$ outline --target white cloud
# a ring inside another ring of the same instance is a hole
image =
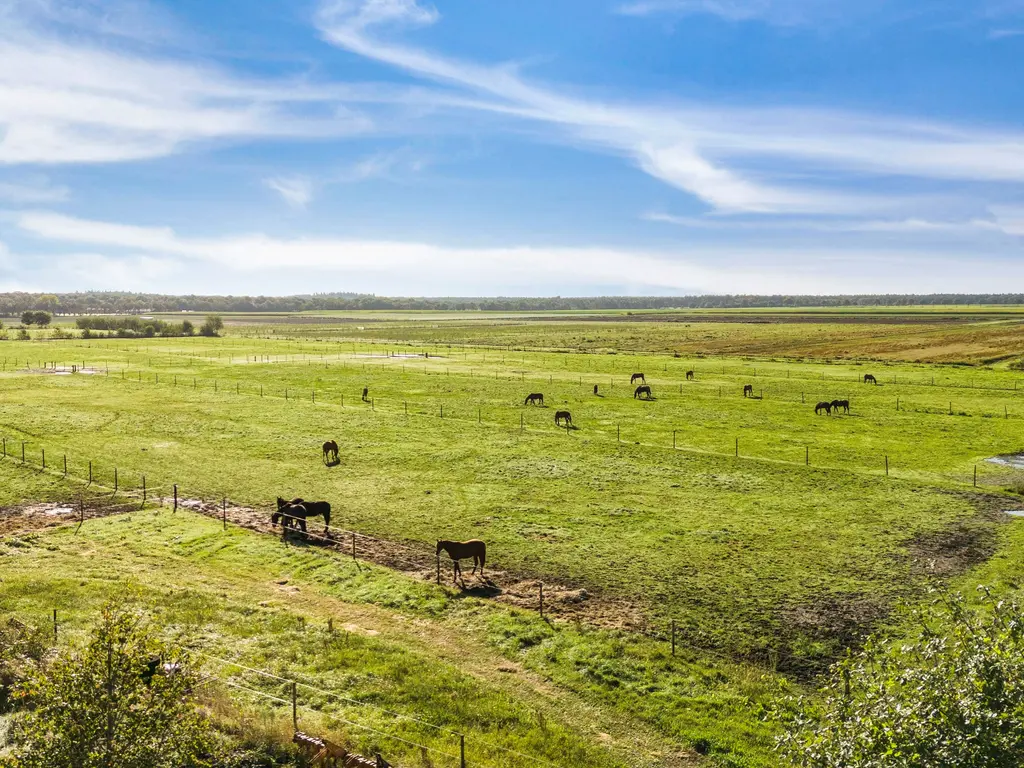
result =
[[[731,20],[743,20],[762,17],[768,14],[772,8],[772,3],[768,0],[638,0],[618,6],[616,10],[620,15],[637,16],[649,16],[667,14],[683,16],[684,15],[705,13],[719,16]]]
[[[857,214],[878,210],[881,196],[842,190],[845,174],[874,175],[882,179],[898,176],[954,182],[1024,182],[1024,132],[1009,130],[1003,132],[813,109],[743,109],[673,104],[657,106],[634,105],[577,98],[526,82],[513,67],[480,65],[384,40],[379,31],[399,25],[433,23],[439,16],[409,0],[399,2],[367,3],[350,1],[324,4],[315,18],[325,39],[337,46],[424,78],[498,100],[498,105],[483,101],[477,107],[544,123],[562,131],[576,145],[627,155],[648,174],[697,197],[716,210],[734,212]],[[787,179],[795,172],[803,172],[813,182],[795,185]]]
[[[305,208],[313,197],[313,182],[306,176],[289,176],[287,177],[275,177],[264,179],[264,184],[271,189],[279,193],[288,204],[296,208]]]
[[[18,205],[62,202],[67,200],[70,195],[70,191],[66,186],[52,186],[44,176],[34,176],[11,181],[0,180],[0,200]]]
[[[727,244],[682,246],[674,251],[596,247],[551,247],[528,245],[504,247],[453,247],[414,242],[328,238],[277,238],[258,233],[209,238],[186,238],[165,227],[142,227],[81,219],[48,212],[26,212],[13,218],[20,230],[53,245],[62,243],[98,248],[105,255],[48,255],[47,264],[57,264],[61,281],[69,269],[95,287],[98,274],[120,288],[146,288],[157,275],[163,285],[183,291],[202,289],[238,292],[240,284],[260,293],[324,290],[326,286],[409,295],[473,295],[508,294],[511,287],[524,294],[550,293],[554,284],[562,295],[591,293],[596,290],[631,293],[782,293],[994,291],[1024,281],[1024,263],[1017,259],[930,250],[907,252],[878,247],[850,248],[782,244],[777,247]]]
[[[759,219],[727,217],[695,217],[679,216],[658,212],[645,213],[642,218],[649,221],[672,224],[688,228],[729,231],[734,232],[747,230],[869,233],[885,233],[915,235],[998,233],[1008,235],[1024,235],[1024,210],[1015,212],[1020,218],[1019,229],[1013,225],[1013,212],[1003,214],[1008,218],[1000,218],[993,210],[993,219],[932,220],[916,218],[892,219],[873,219],[789,218]]]

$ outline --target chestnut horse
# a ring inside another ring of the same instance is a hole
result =
[[[437,540],[436,553],[439,558],[441,551],[446,551],[453,562],[453,582],[457,582],[462,576],[460,560],[472,558],[474,565],[471,573],[475,574],[479,564],[481,578],[483,576],[486,557],[486,543],[480,540],[471,540],[462,542],[447,540]]]

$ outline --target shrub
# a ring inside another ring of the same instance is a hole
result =
[[[181,325],[182,335],[187,336],[193,336],[195,332],[195,328],[193,323],[188,320],[184,320]]]
[[[17,695],[32,705],[21,724],[21,743],[14,761],[6,764],[20,768],[142,768],[146,766],[188,766],[192,768],[211,765],[212,731],[196,706],[195,689],[199,681],[187,652],[160,642],[137,615],[108,604],[85,649],[66,651],[19,686]]]
[[[213,314],[207,316],[203,325],[200,330],[201,335],[210,337],[217,336],[219,331],[223,328],[223,321],[220,315]]]
[[[982,609],[970,609],[960,595],[939,599],[935,614],[923,618],[913,638],[870,642],[863,651],[839,664],[831,681],[824,687],[819,705],[804,706],[779,746],[793,764],[810,768],[931,768],[1024,765],[1024,613],[1016,603],[991,601],[986,590]]]
[[[29,332],[24,328],[20,328],[17,335],[17,340],[28,340],[31,338]]]
[[[44,311],[24,311],[21,316],[22,324],[27,325],[37,324],[41,327],[49,325],[52,320],[52,315]]]

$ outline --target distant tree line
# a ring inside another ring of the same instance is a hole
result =
[[[915,294],[799,295],[715,295],[648,297],[617,296],[524,298],[520,297],[438,297],[434,298],[384,297],[369,294],[327,293],[285,296],[207,296],[91,291],[57,294],[0,293],[0,316],[17,316],[26,311],[40,311],[69,315],[92,314],[132,314],[184,312],[288,312],[342,310],[514,311],[688,309],[757,309],[787,307],[831,307],[941,305],[1005,305],[1024,304],[1024,294]]]
[[[97,331],[120,337],[152,337],[156,336],[167,337],[192,336],[197,332],[195,325],[189,320],[183,320],[180,324],[152,318],[130,315],[128,316],[88,316],[77,318],[76,324],[86,338],[93,336]],[[217,315],[208,315],[198,331],[199,335],[208,336],[216,336],[223,326],[223,320]]]

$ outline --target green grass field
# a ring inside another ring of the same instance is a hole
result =
[[[119,489],[165,496],[176,483],[183,498],[222,499],[268,511],[276,496],[330,499],[334,526],[407,545],[428,559],[436,538],[485,538],[497,586],[549,584],[553,624],[499,599],[465,598],[433,585],[312,547],[286,549],[277,539],[195,517],[148,513],[87,523],[77,537],[62,529],[3,552],[2,610],[43,614],[58,604],[84,626],[90,609],[129,576],[143,583],[144,600],[167,612],[166,591],[186,589],[204,609],[193,626],[223,651],[266,664],[274,620],[243,612],[281,594],[274,584],[284,574],[309,598],[280,609],[321,624],[333,609],[389,625],[388,643],[361,635],[375,657],[371,681],[350,670],[359,657],[338,651],[338,683],[398,710],[493,738],[493,722],[505,722],[508,744],[549,760],[571,752],[575,765],[683,765],[710,749],[713,760],[740,765],[771,765],[770,726],[760,715],[781,690],[793,690],[868,632],[898,629],[898,605],[917,602],[934,582],[967,586],[980,577],[1011,591],[1022,553],[1018,525],[1001,510],[1024,508],[1022,472],[984,459],[1024,451],[1024,375],[1008,367],[1019,326],[999,321],[997,335],[985,324],[824,324],[829,345],[912,339],[917,348],[968,349],[950,364],[788,356],[792,349],[821,343],[818,324],[551,323],[547,320],[454,324],[389,317],[377,325],[230,325],[225,339],[57,340],[2,343],[0,433],[7,441],[0,505],[73,496],[92,464],[93,488]],[[450,711],[421,686],[434,658],[445,690],[471,687],[481,711]],[[689,334],[708,333],[735,346],[766,348],[758,357],[687,349]],[[295,674],[318,675],[294,630],[280,630]],[[582,353],[588,346],[555,343],[578,331],[618,347],[615,354]],[[851,414],[816,416],[817,401],[849,398]],[[340,466],[324,467],[319,444],[332,437],[341,445]],[[644,371],[656,399],[635,400],[629,378]],[[557,735],[558,753],[541,748],[536,712]],[[511,675],[471,671],[516,664],[536,685]],[[676,623],[682,656],[668,656],[667,629]],[[588,600],[559,603],[559,590],[587,590]],[[554,411],[572,411],[574,429],[555,428]],[[968,366],[982,348],[1000,364]],[[543,392],[546,407],[523,406],[529,392]],[[466,645],[438,647],[433,632]],[[865,372],[878,376],[878,387],[861,383]],[[644,760],[627,756],[631,737]],[[79,580],[79,566],[96,576]]]

